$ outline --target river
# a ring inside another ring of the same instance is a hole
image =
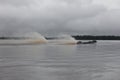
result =
[[[71,45],[57,45],[53,44],[31,45],[1,45],[0,48],[0,80],[120,80],[120,41],[97,41],[99,42],[95,44],[91,44]]]

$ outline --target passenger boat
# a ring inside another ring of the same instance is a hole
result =
[[[78,41],[77,44],[94,44],[98,42],[95,40],[91,40],[93,41],[85,41],[87,42]]]

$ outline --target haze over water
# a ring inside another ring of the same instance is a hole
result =
[[[0,80],[120,80],[120,52],[120,41],[98,41],[98,43],[97,44],[75,45],[56,45],[52,44],[34,45],[18,45],[14,46],[10,45],[6,46],[0,46]]]

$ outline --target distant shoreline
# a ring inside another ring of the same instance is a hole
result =
[[[92,35],[75,35],[71,36],[73,37],[77,40],[120,40],[120,36],[107,35],[94,36]]]
[[[73,35],[71,36],[77,40],[120,40],[120,36],[106,35],[98,35],[100,36],[96,35],[98,36],[90,35]],[[0,37],[0,40],[4,40],[13,39],[17,40],[20,39],[18,40],[23,39],[28,39],[30,38],[20,37]],[[49,40],[54,39],[56,39],[56,37],[44,37]]]
[[[13,39],[27,39],[29,38],[21,37],[0,37],[0,40],[4,40]]]

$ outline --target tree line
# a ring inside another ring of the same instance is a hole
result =
[[[98,36],[100,35],[95,36],[91,35],[73,35],[71,36],[77,40],[120,40],[120,36],[106,35],[102,35]],[[21,37],[0,37],[0,39],[27,39],[29,38]],[[47,39],[57,39],[54,37],[44,37]]]
[[[98,36],[88,35],[74,35],[71,37],[73,37],[77,40],[120,40],[120,36],[116,36],[110,35],[109,36],[103,35]]]

